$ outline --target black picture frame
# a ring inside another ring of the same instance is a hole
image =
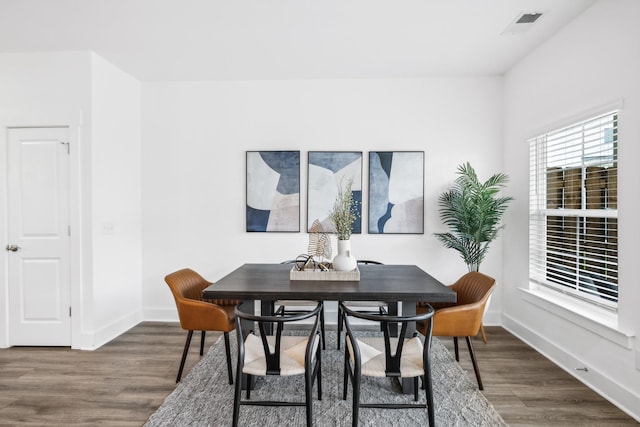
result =
[[[424,234],[424,178],[425,174],[424,151],[370,151],[369,156],[368,211],[368,234]]]
[[[246,151],[246,232],[300,232],[300,151]]]
[[[352,234],[362,234],[362,169],[363,155],[362,151],[308,151],[308,160],[307,201],[307,231],[310,231],[315,220],[319,221],[324,232],[335,233],[335,228],[329,217],[329,213],[335,201],[338,189],[345,186],[349,179],[353,179],[352,188],[352,196],[356,204],[357,218],[352,227]]]

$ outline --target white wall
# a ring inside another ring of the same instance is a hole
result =
[[[144,83],[140,99],[140,84],[99,57],[85,52],[0,54],[0,126],[70,124],[77,150],[72,151],[72,195],[75,201],[72,213],[74,252],[74,306],[83,310],[73,321],[74,347],[95,348],[139,320],[141,303],[144,319],[175,319],[175,306],[162,277],[174,269],[191,266],[213,281],[245,262],[280,262],[306,250],[307,233],[248,233],[244,232],[245,150],[299,149],[302,154],[302,230],[306,227],[306,153],[311,150],[361,150],[365,154],[371,150],[425,150],[425,235],[354,235],[352,248],[358,257],[417,264],[445,282],[451,282],[467,270],[455,252],[443,249],[431,233],[444,230],[437,216],[437,196],[454,180],[457,164],[470,160],[483,178],[502,170],[513,178],[506,193],[517,198],[507,212],[504,239],[497,241],[481,269],[500,282],[487,317],[503,324],[640,420],[640,346],[638,342],[640,286],[636,286],[633,265],[640,233],[637,219],[639,170],[640,104],[640,30],[633,20],[640,15],[640,3],[633,0],[602,0],[517,65],[503,78],[481,78],[440,79]],[[603,327],[539,301],[519,289],[527,288],[528,136],[623,97],[620,132],[620,306],[617,325]],[[7,342],[6,279],[0,280],[0,346]],[[0,165],[5,166],[6,144],[4,131],[0,137]],[[0,189],[6,195],[6,176],[0,173]],[[6,278],[6,260],[0,263],[0,277]],[[6,209],[0,209],[0,224],[6,224]],[[590,371],[578,374],[574,369],[585,365]],[[6,235],[6,226],[0,227],[0,242]]]
[[[70,126],[71,142],[71,296],[73,312],[72,323],[72,347],[92,349],[110,340],[137,323],[141,318],[140,265],[140,83],[90,52],[42,53],[0,54],[0,167],[6,171],[6,126]],[[6,251],[1,251],[0,271],[0,347],[8,345]],[[0,241],[6,241],[7,210],[5,201],[0,209]],[[108,220],[115,224],[114,234],[108,237],[101,233],[101,225]],[[6,195],[6,173],[0,173],[0,194]]]
[[[78,309],[72,320],[72,346],[79,347],[85,343],[92,328],[91,318],[81,311],[79,307],[85,307],[91,313],[91,289],[83,274],[82,262],[83,244],[80,231],[82,213],[87,207],[86,198],[87,187],[83,185],[90,173],[90,166],[80,167],[87,159],[81,157],[89,152],[90,130],[90,57],[87,52],[57,52],[53,53],[28,53],[0,54],[0,167],[5,173],[0,174],[0,185],[2,197],[6,197],[6,128],[10,126],[69,126],[71,143],[71,225],[73,232],[71,238],[71,278],[72,306]],[[8,346],[7,297],[8,288],[7,275],[7,252],[2,251],[0,266],[0,325],[0,346]],[[6,198],[0,210],[0,241],[6,242],[7,207]]]
[[[91,216],[92,232],[93,333],[94,347],[102,345],[142,320],[141,265],[141,182],[140,82],[97,55],[91,54],[92,98],[92,209]]]
[[[308,151],[325,150],[363,151],[366,189],[367,152],[371,150],[425,150],[425,235],[352,235],[352,248],[356,257],[374,259],[389,263],[415,263],[446,283],[452,282],[468,270],[454,250],[446,250],[432,234],[444,230],[437,213],[437,196],[453,182],[457,165],[470,160],[483,178],[502,170],[501,148],[502,134],[502,81],[500,77],[448,79],[213,82],[183,83],[143,83],[143,299],[145,319],[175,319],[175,305],[163,277],[171,271],[188,266],[214,281],[246,262],[279,262],[305,252],[308,242],[307,233],[245,233],[245,151],[250,150],[300,150],[302,158],[301,230],[306,230],[306,168]],[[497,241],[481,269],[501,280],[501,243]],[[497,313],[500,298],[494,298],[491,309]],[[366,199],[364,195],[363,225],[366,231]]]
[[[638,222],[640,169],[637,165],[640,153],[640,28],[635,20],[640,14],[640,2],[632,0],[605,0],[597,3],[516,66],[505,75],[504,156],[505,172],[513,177],[512,190],[517,200],[506,216],[507,227],[503,248],[503,324],[593,388],[606,396],[640,421],[640,350],[637,337],[640,332],[640,312],[637,308],[640,292],[636,271],[640,226]],[[557,306],[521,290],[528,287],[528,228],[528,138],[562,124],[616,102],[624,99],[624,107],[620,113],[619,174],[619,269],[620,301],[617,324],[614,320],[607,326],[570,313]],[[580,367],[588,367],[588,372],[575,370]]]

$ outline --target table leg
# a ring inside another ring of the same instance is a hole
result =
[[[249,332],[255,329],[255,322],[245,319],[241,319],[241,326],[243,334],[243,339],[245,339]],[[255,314],[255,300],[243,300],[242,305],[243,303],[242,310],[245,312],[251,314]],[[243,374],[241,379],[242,383],[242,389],[245,390],[247,389],[247,378],[246,374]],[[256,377],[253,375],[250,386],[250,389],[254,389]],[[236,381],[238,380],[236,377]]]
[[[416,303],[411,301],[405,301],[402,305],[402,316],[416,316]],[[413,378],[401,378],[401,384],[403,393],[408,394],[414,394],[414,383]],[[409,322],[407,325],[407,337],[411,337],[416,330],[416,322]],[[397,311],[397,305],[396,308]]]
[[[274,305],[274,301],[263,300],[262,299],[260,303],[261,305],[261,315],[263,316],[267,315],[270,316],[274,314],[275,307]],[[270,324],[265,324],[265,331],[268,335],[272,335],[273,333],[273,326]]]
[[[394,316],[398,315],[398,302],[396,301],[388,301],[387,304],[388,309],[388,313],[390,316]],[[398,331],[397,324],[392,324],[394,325],[390,325],[390,333],[392,337],[397,337],[398,335]]]

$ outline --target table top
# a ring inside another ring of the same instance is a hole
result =
[[[456,302],[456,293],[423,270],[414,265],[359,265],[360,281],[336,281],[324,280],[314,281],[290,280],[289,275],[292,264],[244,264],[203,291],[203,298],[208,299],[222,298],[227,299],[263,300],[294,299],[336,301],[341,300],[363,300],[450,302]]]

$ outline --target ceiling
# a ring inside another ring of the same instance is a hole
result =
[[[596,1],[594,0],[155,0],[0,0],[0,52],[18,52],[76,50],[91,50],[142,81],[368,78],[401,78],[405,77],[501,75]],[[502,33],[523,13],[543,12],[542,18],[517,35]]]

